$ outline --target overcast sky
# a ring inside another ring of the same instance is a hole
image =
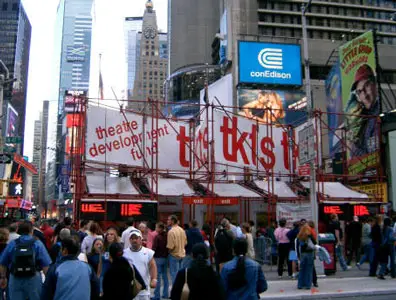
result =
[[[54,25],[58,0],[22,0],[32,26],[32,36],[30,53],[28,89],[25,129],[24,154],[32,161],[33,145],[34,121],[39,118],[43,100],[49,100],[52,104],[56,103],[57,99],[51,99],[51,94],[48,86],[52,84],[53,71],[51,67],[54,45]],[[123,29],[123,19],[128,16],[143,16],[146,0],[97,0],[98,26],[103,33],[98,38],[96,51],[102,52],[102,70],[106,95],[113,88],[119,91],[123,89],[126,72],[124,55],[125,51]],[[153,0],[154,8],[157,12],[158,26],[163,32],[167,32],[167,0]],[[91,83],[99,77],[94,75],[98,69],[97,53],[91,59],[92,64]]]

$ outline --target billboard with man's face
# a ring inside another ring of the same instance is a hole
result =
[[[296,126],[303,123],[307,120],[306,101],[305,92],[298,90],[291,91],[271,90],[243,89],[242,88],[238,90],[238,98],[239,114],[258,121],[265,124],[288,124]]]
[[[376,68],[376,55],[373,32],[368,32],[351,41],[340,47],[339,52],[342,96],[343,112],[346,114],[344,124],[346,137],[348,173],[351,175],[364,174],[368,171],[376,168],[379,163],[379,125],[377,117],[380,111],[380,95],[378,91]]]

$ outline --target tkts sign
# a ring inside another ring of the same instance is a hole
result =
[[[214,111],[213,117],[214,124],[208,128],[203,120],[201,127],[192,133],[187,123],[159,119],[157,123],[152,121],[149,116],[144,123],[141,116],[133,113],[125,113],[125,116],[118,111],[95,107],[90,107],[88,111],[87,148],[86,154],[88,160],[105,161],[111,163],[143,166],[145,161],[151,167],[151,160],[158,155],[158,168],[162,169],[183,170],[188,171],[193,162],[195,168],[200,168],[203,163],[208,163],[210,142],[212,135],[214,140],[215,162],[241,168],[248,168],[262,170],[273,170],[277,172],[288,173],[291,164],[296,165],[297,150],[294,146],[293,154],[289,156],[288,132],[283,128],[273,126],[261,125],[244,117],[234,116],[229,117],[224,112]],[[190,154],[190,149],[194,149],[194,155]],[[152,123],[157,124],[152,128]],[[193,138],[195,142],[192,147]]]

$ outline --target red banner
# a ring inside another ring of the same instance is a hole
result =
[[[204,205],[208,205],[212,204],[217,205],[238,205],[239,203],[239,199],[235,197],[205,197],[193,196],[189,196],[187,197],[183,197],[183,203],[185,204]]]

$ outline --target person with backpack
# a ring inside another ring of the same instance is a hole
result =
[[[225,263],[221,271],[221,276],[226,293],[226,300],[255,300],[260,298],[258,294],[265,292],[268,287],[264,274],[260,265],[255,261],[245,256],[247,255],[248,245],[246,239],[236,239],[233,243],[233,248],[235,256],[230,262]]]
[[[77,256],[80,251],[80,246],[78,240],[71,238],[62,240],[62,249],[61,247],[62,256],[61,260],[55,264],[51,265],[46,277],[43,287],[41,300],[85,300],[98,299],[99,295],[99,281],[91,267],[87,264],[78,260]],[[17,298],[23,300],[26,298]]]
[[[40,300],[42,289],[42,278],[40,272],[41,269],[44,273],[47,273],[51,260],[45,247],[41,241],[37,240],[33,237],[33,224],[27,220],[19,224],[19,234],[21,235],[18,239],[11,241],[5,249],[0,258],[0,270],[1,276],[5,276],[8,269],[10,271],[9,290],[9,298],[13,300],[23,300],[27,299],[32,300]]]
[[[314,256],[316,241],[312,235],[312,231],[309,225],[305,224],[307,225],[302,226],[299,233],[297,237],[297,247],[298,255],[300,259],[300,270],[298,276],[298,286],[297,284],[298,289],[311,289],[313,281]]]
[[[215,238],[215,257],[216,269],[219,274],[223,266],[228,261],[232,260],[233,256],[232,249],[232,245],[234,237],[230,229],[230,224],[227,219],[223,219],[216,233]]]

